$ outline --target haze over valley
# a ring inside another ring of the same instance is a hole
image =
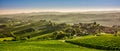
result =
[[[0,18],[9,18],[13,19],[28,20],[36,21],[43,20],[47,20],[52,21],[58,23],[66,23],[70,24],[81,23],[79,22],[83,23],[87,23],[96,22],[102,25],[107,26],[120,25],[120,12],[118,11],[89,11],[87,12],[39,12],[25,13],[12,14],[4,15],[0,15]]]

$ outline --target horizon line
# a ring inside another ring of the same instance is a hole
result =
[[[4,10],[0,10],[1,13],[0,14],[1,15],[13,14],[26,13],[40,12],[85,12],[98,11],[120,11],[120,9],[118,8],[114,8],[116,9],[18,9]]]

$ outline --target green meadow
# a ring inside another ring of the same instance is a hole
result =
[[[76,45],[64,42],[56,40],[46,40],[44,41],[16,41],[4,42],[0,42],[0,51],[102,51],[104,50],[99,50],[91,48],[88,48]]]

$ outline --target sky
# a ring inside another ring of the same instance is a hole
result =
[[[0,0],[0,10],[1,14],[14,13],[29,12],[38,12],[42,11],[40,12],[45,11],[60,11],[67,12],[71,11],[72,12],[87,11],[94,11],[98,10],[96,11],[107,10],[120,10],[120,0]]]

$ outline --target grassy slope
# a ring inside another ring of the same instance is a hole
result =
[[[105,35],[101,36],[89,36],[76,39],[66,41],[68,42],[80,45],[93,48],[104,49],[111,49],[115,50],[116,49],[120,49],[120,39],[119,41],[120,37],[120,36],[116,36],[118,37],[111,35]]]
[[[39,36],[43,34],[42,32],[45,32],[43,31],[48,29],[46,27],[44,26],[50,24],[46,21],[36,21],[38,22],[33,22],[30,24],[23,24],[20,26],[15,26],[12,31],[16,36],[21,36],[22,37],[29,36],[30,34],[31,38],[33,36],[38,36],[39,34]],[[28,32],[21,34],[16,34],[18,33],[15,34],[14,32],[19,32],[23,30],[28,29],[29,28],[33,28],[37,30],[33,31],[35,32]],[[44,29],[40,30],[38,30],[36,28],[40,29],[39,28],[41,27],[45,27]]]
[[[18,42],[20,41],[12,42],[1,42],[0,45],[0,51],[101,51],[103,50],[99,50],[87,48],[75,45],[66,43],[64,42],[54,40],[51,40],[47,41],[30,41],[20,42],[22,41]]]
[[[46,39],[50,36],[54,34],[52,33],[49,33],[45,34],[38,36],[33,37],[28,40],[36,40],[46,38]]]

